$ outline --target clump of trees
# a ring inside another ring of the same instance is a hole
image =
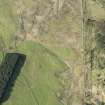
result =
[[[99,67],[99,69],[104,69],[105,67],[105,21],[103,21],[97,24],[95,39],[96,41],[96,55],[97,67]]]
[[[97,48],[103,51],[105,51],[105,21],[103,21],[97,25],[96,34],[96,36]]]
[[[6,45],[4,41],[2,36],[0,36],[0,53],[1,51],[3,58],[4,56],[5,51],[6,53]]]

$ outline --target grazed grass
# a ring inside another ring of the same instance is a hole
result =
[[[36,43],[29,42],[25,42],[18,46],[18,52],[19,52],[23,53],[27,55],[27,58],[26,63],[16,83],[10,98],[7,102],[2,105],[15,105],[13,104],[20,105],[43,105],[62,105],[57,98],[55,94],[60,88],[61,88],[58,80],[55,76],[55,73],[59,71],[63,71],[63,70],[67,69],[67,66],[61,61],[56,56],[49,52],[49,50],[48,50],[42,46]],[[12,103],[12,104],[9,103],[13,102]],[[20,84],[22,85],[19,85]],[[26,85],[23,85],[24,84]]]

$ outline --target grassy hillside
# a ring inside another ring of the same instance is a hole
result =
[[[44,19],[41,23],[39,22],[37,27],[36,27],[36,23],[33,30],[38,30],[34,28],[36,28],[42,27],[41,33],[40,31],[37,36],[33,34],[36,34],[31,32],[27,34],[29,35],[26,39],[26,40],[22,42],[17,44],[17,49],[12,49],[11,51],[10,46],[14,46],[14,37],[16,33],[17,35],[18,25],[18,21],[19,17],[17,16],[17,12],[16,8],[19,6],[17,5],[20,4],[21,9],[25,7],[25,14],[21,14],[25,17],[26,26],[28,25],[26,24],[31,24],[31,16],[26,15],[30,15],[34,7],[30,7],[34,5],[32,0],[22,0],[18,0],[18,2],[15,6],[14,4],[14,0],[0,0],[0,37],[1,35],[6,49],[5,53],[6,52],[17,52],[25,54],[27,58],[26,57],[26,62],[16,82],[10,97],[3,105],[57,105],[62,105],[61,101],[56,97],[56,94],[59,90],[63,90],[62,93],[68,90],[68,94],[67,91],[62,97],[66,99],[62,101],[66,102],[64,103],[70,102],[74,102],[74,104],[76,104],[80,101],[81,90],[82,91],[81,87],[83,81],[80,77],[82,72],[81,57],[81,51],[80,53],[81,47],[81,26],[80,5],[80,1],[77,0],[71,0],[69,3],[69,0],[64,0],[68,2],[64,4],[67,5],[67,8],[63,8],[64,10],[65,11],[61,12],[62,16],[58,18],[54,15],[53,14],[53,10],[47,19],[45,17]],[[42,13],[42,18],[46,15],[49,9],[45,9],[51,6],[49,0],[41,0],[44,1],[39,3],[39,1],[35,4],[39,6],[37,9],[40,12],[35,14],[39,15],[39,19],[40,21],[40,16]],[[59,80],[54,74],[62,71],[67,70],[68,68],[68,70],[67,74],[64,74],[66,81],[62,80],[66,85],[62,89],[62,87]],[[1,49],[0,59],[2,59],[2,50],[4,49]],[[69,96],[73,90],[73,93],[74,91],[73,97]],[[72,83],[70,80],[72,76]],[[72,75],[68,74],[72,72]],[[22,1],[23,4],[21,4],[21,1]],[[70,90],[72,87],[72,91]],[[75,100],[79,100],[79,101],[75,101]],[[72,103],[68,103],[68,105],[70,104]],[[69,5],[66,4],[70,3]],[[77,2],[78,1],[78,3],[74,3]],[[69,68],[67,66],[68,64]],[[51,14],[51,19],[50,17]]]

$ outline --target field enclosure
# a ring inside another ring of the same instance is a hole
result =
[[[105,0],[0,0],[0,64],[3,58],[6,53],[17,53],[24,54],[26,57],[24,64],[21,68],[21,71],[17,77],[15,81],[9,96],[2,104],[5,105],[104,105],[105,103],[105,86],[104,88],[105,82]]]

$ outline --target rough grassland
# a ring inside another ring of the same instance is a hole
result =
[[[2,104],[5,105],[62,105],[55,95],[56,92],[61,88],[57,77],[55,77],[55,73],[61,71],[65,70],[67,67],[56,55],[52,53],[48,50],[42,46],[36,43],[28,42],[24,42],[19,45],[17,50],[18,52],[26,54],[27,58],[26,62],[16,82],[10,97],[9,100]],[[6,43],[6,46],[3,47],[8,47],[13,43],[12,40],[13,37],[11,37],[15,34],[16,28],[16,24],[14,19],[16,19],[14,12],[10,10],[13,10],[11,4],[5,0],[0,0],[0,36],[4,37],[3,38],[4,43]],[[2,59],[2,54],[0,51],[0,59]],[[11,14],[12,16],[14,18],[11,18]]]
[[[12,44],[13,39],[12,41],[12,37],[16,31],[16,23],[17,25],[16,21],[17,17],[16,19],[16,15],[12,7],[12,6],[8,1],[4,0],[0,0],[0,36],[2,36],[5,41],[6,45],[10,44],[11,42]]]
[[[20,74],[16,81],[16,82],[10,97],[8,101],[2,104],[5,105],[62,105],[62,104],[56,96],[56,93],[63,87],[61,87],[59,79],[55,76],[55,73],[68,69],[67,65],[63,62],[68,61],[69,63],[67,64],[71,64],[73,65],[78,61],[80,57],[77,53],[78,53],[75,49],[71,48],[75,45],[76,47],[78,42],[74,41],[77,44],[68,44],[69,41],[73,42],[72,41],[72,37],[77,35],[78,33],[72,35],[72,31],[80,32],[80,28],[78,28],[80,24],[77,24],[76,22],[72,22],[72,17],[68,16],[65,16],[64,21],[60,21],[56,24],[53,22],[49,22],[48,24],[50,28],[49,29],[51,32],[49,32],[48,31],[48,35],[40,35],[39,39],[41,43],[41,39],[48,39],[48,41],[46,41],[40,44],[31,41],[27,41],[20,43],[15,51],[12,52],[17,52],[21,53],[26,54],[27,57],[26,62],[23,68],[22,69]],[[3,40],[6,45],[4,48],[6,47],[8,52],[10,46],[13,46],[14,42],[13,41],[14,35],[16,34],[17,30],[17,17],[15,13],[15,9],[11,3],[8,1],[12,1],[10,0],[0,0],[0,34],[3,38]],[[27,7],[30,5],[32,0],[23,0]],[[81,69],[80,64],[77,68],[77,64],[74,68],[77,75],[77,71],[79,72]],[[61,33],[58,32],[59,35],[55,34],[56,32],[57,30],[61,31],[62,30],[65,31],[61,37]],[[2,59],[2,54],[0,51],[0,59]],[[50,33],[55,31],[54,35]],[[68,33],[67,36],[66,34],[65,29]],[[67,26],[67,30],[66,27],[64,30],[62,29]],[[72,23],[76,23],[76,24],[71,25]],[[44,45],[45,46],[47,47],[45,49]],[[64,34],[65,36],[63,37]],[[67,40],[68,42],[65,41]]]

